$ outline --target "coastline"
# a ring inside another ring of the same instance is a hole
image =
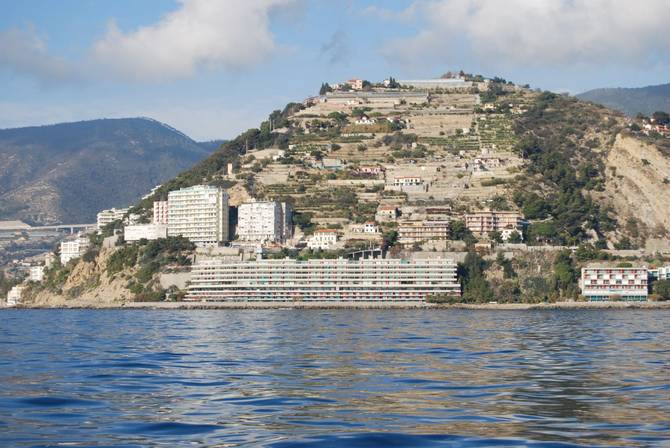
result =
[[[580,310],[601,309],[635,310],[646,309],[652,310],[661,309],[670,309],[670,301],[666,302],[559,302],[552,303],[464,304],[433,304],[419,301],[377,302],[301,302],[287,301],[265,302],[246,301],[224,302],[119,302],[97,303],[75,301],[56,305],[34,304],[26,304],[13,307],[0,307],[0,309],[78,309],[155,310],[302,310],[312,309],[317,310],[352,309],[371,310],[394,309],[455,309],[521,311],[528,310]]]

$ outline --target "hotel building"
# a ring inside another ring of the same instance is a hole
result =
[[[23,293],[26,287],[21,285],[17,285],[12,287],[8,293],[6,301],[7,306],[15,306],[21,304],[22,298]]]
[[[241,204],[238,208],[238,216],[237,235],[240,240],[263,243],[268,242],[282,243],[291,238],[292,234],[292,210],[290,204],[271,201],[255,201]]]
[[[63,265],[67,264],[70,260],[78,258],[82,256],[88,249],[90,245],[89,239],[84,236],[80,235],[74,240],[68,241],[64,241],[60,243],[60,260]]]
[[[582,268],[580,284],[582,295],[592,301],[604,301],[616,299],[634,301],[646,301],[648,294],[648,272],[646,268],[640,267],[625,268],[613,267],[589,267]]]
[[[450,224],[448,220],[424,220],[419,221],[400,221],[398,228],[398,232],[399,242],[404,244],[424,241],[429,240],[445,240],[449,238]]]
[[[432,295],[449,295],[460,296],[460,286],[457,280],[456,265],[452,259],[429,259],[415,260],[393,259],[315,259],[304,261],[289,259],[246,261],[228,261],[211,258],[201,260],[193,267],[186,300],[217,301],[279,301],[294,300],[317,301],[421,301]]]
[[[221,188],[203,185],[198,185],[191,187],[169,192],[168,199],[168,236],[182,236],[199,246],[214,246],[228,240],[229,225],[228,216],[228,193]]]

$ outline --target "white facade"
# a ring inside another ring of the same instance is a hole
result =
[[[60,247],[60,260],[62,265],[67,264],[70,260],[78,258],[82,256],[87,250],[90,244],[89,239],[83,236],[79,236],[76,240],[66,241],[61,242]]]
[[[241,204],[238,208],[238,216],[237,235],[240,240],[264,243],[269,242],[283,243],[292,236],[292,210],[290,204],[271,201],[260,201],[256,202],[249,202]]]
[[[154,240],[167,237],[167,225],[161,224],[142,224],[138,225],[129,225],[124,227],[124,237],[125,241],[138,241],[143,239],[150,240]]]
[[[393,181],[393,185],[396,186],[402,187],[411,186],[417,186],[422,185],[423,181],[421,177],[396,177]]]
[[[446,79],[434,79],[412,80],[399,80],[397,81],[401,86],[412,87],[419,89],[435,89],[439,88],[443,89],[458,88],[465,88],[472,87],[473,83],[460,78],[450,78]]]
[[[374,222],[367,222],[363,224],[355,224],[350,226],[350,231],[353,233],[376,234],[379,234],[380,232],[379,226]]]
[[[317,230],[308,240],[307,244],[308,248],[315,250],[316,249],[320,249],[325,250],[329,249],[334,246],[337,242],[338,236],[337,230],[325,229],[321,230]]]
[[[29,276],[29,280],[31,281],[38,282],[42,282],[44,278],[44,266],[40,265],[36,265],[38,266],[32,266],[30,269]]]
[[[97,224],[98,230],[102,229],[106,225],[118,220],[122,220],[124,216],[129,210],[129,208],[123,208],[119,209],[113,208],[112,209],[104,210],[97,214]]]
[[[212,186],[198,185],[170,192],[168,196],[168,236],[182,236],[199,246],[212,246],[229,240],[228,233],[229,229],[228,214],[228,193],[222,189]]]
[[[168,201],[155,201],[153,204],[153,224],[159,224],[168,225]]]
[[[648,292],[648,272],[646,268],[640,267],[625,268],[613,267],[589,267],[581,269],[581,276],[580,285],[583,295],[591,301],[597,301],[610,300],[616,298],[623,300],[642,301],[647,300]]]
[[[228,261],[213,258],[199,260],[193,268],[186,300],[293,301],[297,300],[314,301],[422,301],[433,295],[443,295],[460,296],[460,286],[457,280],[456,265],[453,260],[440,258],[413,260],[393,259],[325,259],[302,261],[291,259],[247,261]]]
[[[16,285],[8,292],[7,299],[7,306],[15,306],[21,304],[22,297],[25,287],[20,285]]]

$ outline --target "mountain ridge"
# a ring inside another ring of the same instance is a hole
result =
[[[620,87],[612,88],[602,88],[594,89],[575,95],[580,99],[594,102],[623,112],[629,116],[634,116],[640,113],[645,115],[649,115],[657,111],[670,111],[670,83],[665,84],[654,85],[632,88],[624,88]]]
[[[153,187],[206,158],[214,148],[199,144],[185,134],[159,121],[144,117],[128,118],[106,118],[73,122],[5,129],[0,130],[0,219],[19,219],[36,224],[86,222],[94,222],[97,211],[104,208],[132,204]]]

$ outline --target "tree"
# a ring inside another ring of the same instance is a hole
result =
[[[331,87],[328,83],[322,83],[319,91],[319,95],[324,95],[329,92],[332,92],[333,89]]]
[[[499,244],[503,242],[502,235],[499,231],[490,231],[488,235],[491,241]]]
[[[654,283],[653,291],[663,300],[670,300],[670,280],[661,280]]]
[[[514,230],[510,234],[507,240],[508,243],[517,244],[522,242],[522,240],[521,236],[518,231]]]
[[[554,262],[554,273],[553,280],[556,291],[562,296],[568,295],[576,290],[577,273],[574,267],[573,261],[569,250],[564,250],[559,252]]]

